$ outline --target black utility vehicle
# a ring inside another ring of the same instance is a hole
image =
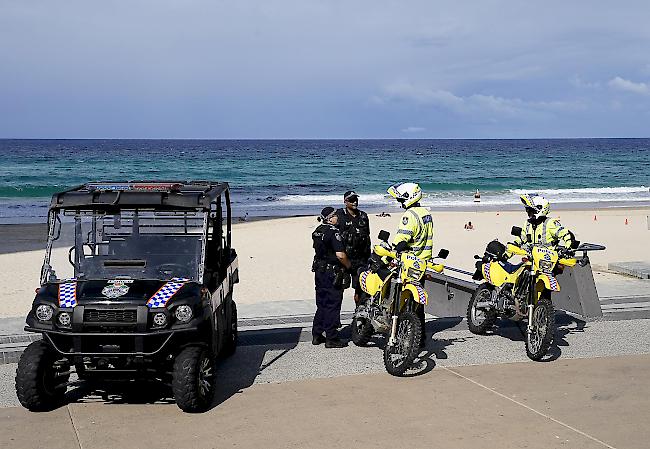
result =
[[[235,352],[237,341],[237,309],[232,297],[233,285],[238,282],[238,258],[231,246],[231,210],[228,184],[221,182],[99,182],[89,183],[54,195],[50,206],[47,248],[41,274],[41,283],[26,321],[26,331],[43,333],[43,339],[28,345],[19,362],[16,377],[16,391],[21,404],[31,410],[49,409],[61,403],[73,371],[82,379],[103,381],[116,378],[159,380],[171,386],[178,406],[185,411],[200,411],[209,407],[215,390],[215,359]]]

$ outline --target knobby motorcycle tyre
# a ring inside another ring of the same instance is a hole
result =
[[[479,286],[470,299],[467,310],[467,321],[469,330],[475,334],[482,335],[492,328],[496,320],[497,316],[495,310],[484,310],[476,309],[476,304],[480,301],[489,298],[492,294],[492,288],[489,284],[485,283]]]
[[[366,318],[360,317],[358,318],[354,317],[352,321],[351,328],[351,339],[353,343],[357,346],[366,346],[374,333],[374,329],[370,321]]]
[[[533,310],[533,325],[530,333],[526,333],[526,348],[527,356],[532,360],[537,361],[541,360],[548,351],[552,343],[555,330],[555,313],[553,305],[550,298],[542,297],[538,301]]]
[[[410,368],[414,360],[420,352],[419,344],[423,331],[421,323],[415,312],[411,311],[405,311],[399,315],[397,327],[396,341],[394,345],[390,346],[387,340],[384,350],[384,365],[387,372],[392,375],[397,376],[403,376],[406,371]]]

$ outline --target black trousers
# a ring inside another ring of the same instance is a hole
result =
[[[340,314],[343,297],[343,289],[333,287],[334,277],[334,273],[330,271],[317,271],[315,274],[315,281],[316,303],[317,308],[313,322],[312,335],[320,335],[324,332],[327,339],[333,339],[338,337],[338,327],[340,323]]]

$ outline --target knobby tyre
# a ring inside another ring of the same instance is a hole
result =
[[[555,329],[555,317],[554,308],[550,298],[541,297],[535,306],[533,312],[533,323],[531,332],[526,334],[526,346],[527,356],[532,360],[537,361],[541,360],[548,351],[553,341]]]
[[[214,360],[210,352],[207,348],[196,346],[185,347],[176,357],[173,368],[172,389],[178,407],[186,412],[201,412],[207,410],[211,404],[214,396],[216,382]]]
[[[484,335],[487,331],[493,327],[496,320],[496,312],[493,310],[479,309],[475,308],[477,303],[487,301],[491,298],[492,290],[488,284],[484,283],[479,286],[472,296],[467,309],[467,321],[469,330],[475,334]]]
[[[34,341],[24,351],[18,363],[15,381],[16,392],[20,403],[26,408],[32,411],[45,411],[55,408],[63,403],[69,379],[69,363],[63,359],[44,341]]]
[[[397,325],[396,340],[392,347],[387,340],[384,350],[384,363],[386,371],[390,374],[396,376],[403,376],[405,372],[409,369],[420,351],[419,344],[423,330],[420,321],[415,312],[411,311],[407,311],[400,314]]]
[[[374,334],[374,330],[372,325],[368,319],[363,317],[354,317],[352,321],[351,328],[351,338],[353,342],[357,346],[366,346]]]

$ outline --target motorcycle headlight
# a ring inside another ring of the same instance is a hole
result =
[[[53,313],[53,309],[50,305],[42,304],[36,308],[35,314],[38,320],[41,321],[49,321],[52,319]]]
[[[192,308],[188,305],[181,305],[176,308],[175,312],[175,316],[177,320],[181,323],[186,323],[190,321],[193,315]]]
[[[545,260],[541,260],[539,263],[539,267],[541,271],[546,272],[551,272],[553,268],[553,263],[550,261]]]

